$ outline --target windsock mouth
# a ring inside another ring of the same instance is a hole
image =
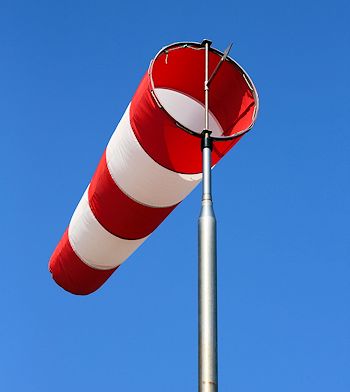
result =
[[[205,60],[205,48],[201,43],[181,42],[164,47],[152,61],[148,71],[151,83],[151,93],[157,104],[168,114],[178,127],[196,136],[200,136],[204,128],[204,82]],[[237,138],[250,130],[253,126],[257,116],[259,101],[256,89],[251,79],[239,64],[231,58],[227,57],[212,81],[209,90],[209,129],[214,140],[220,141]],[[209,76],[213,72],[223,55],[221,51],[210,47],[209,54]]]

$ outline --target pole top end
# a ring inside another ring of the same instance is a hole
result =
[[[211,46],[212,42],[212,41],[208,39],[204,39],[201,43],[202,46],[205,46],[207,43],[209,47]]]

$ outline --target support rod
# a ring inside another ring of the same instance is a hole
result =
[[[214,212],[211,191],[211,159],[212,141],[210,137],[209,124],[209,92],[208,81],[209,51],[210,41],[204,41],[205,49],[205,81],[204,85],[205,99],[205,128],[202,133],[202,166],[203,171],[202,194],[202,205],[198,223],[199,256],[198,267],[198,301],[199,315],[198,319],[199,327],[199,392],[217,392],[218,388],[217,365],[217,294],[216,239],[216,220]]]

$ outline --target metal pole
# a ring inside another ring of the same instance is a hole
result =
[[[203,171],[202,194],[202,206],[198,223],[199,251],[198,289],[199,325],[199,392],[217,392],[218,388],[217,365],[217,300],[216,243],[216,220],[213,208],[211,192],[211,159],[212,141],[210,137],[209,124],[209,91],[208,80],[209,51],[210,41],[205,40],[205,81],[204,85],[205,97],[205,128],[202,133],[202,167]]]

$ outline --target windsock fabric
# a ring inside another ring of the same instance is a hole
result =
[[[201,137],[204,120],[204,47],[195,43],[180,43],[163,48],[154,59],[110,140],[93,177],[74,213],[67,229],[50,259],[49,268],[55,281],[68,292],[81,295],[92,293],[101,286],[118,267],[135,251],[172,211],[194,188],[201,180]],[[229,58],[223,64],[210,87],[210,112],[209,127],[214,138],[212,160],[214,166],[253,124],[256,118],[258,103],[257,93],[250,79],[238,64]],[[210,48],[209,73],[213,71],[220,60],[221,53]]]

